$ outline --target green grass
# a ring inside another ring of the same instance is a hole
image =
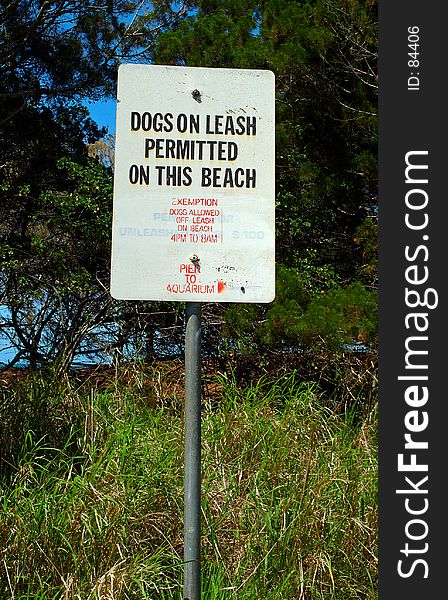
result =
[[[9,439],[11,468],[4,470],[0,495],[0,599],[93,599],[182,599],[183,442],[181,401],[171,393],[153,402],[118,384],[103,392],[38,378],[10,393],[3,403],[3,441]],[[202,599],[286,600],[348,600],[376,598],[377,488],[376,417],[374,410],[353,418],[353,413],[335,414],[325,407],[324,399],[313,385],[300,382],[296,371],[275,379],[263,378],[238,388],[232,376],[219,376],[220,395],[204,403],[202,421]],[[39,407],[39,419],[33,413],[33,405]]]

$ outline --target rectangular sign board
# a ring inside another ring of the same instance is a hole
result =
[[[220,69],[126,64],[119,67],[112,242],[111,291],[113,298],[127,299],[202,302],[271,302],[275,295],[274,76],[271,71]]]

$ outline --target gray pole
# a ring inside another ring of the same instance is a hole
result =
[[[201,593],[200,574],[200,534],[201,470],[201,326],[201,303],[186,302],[185,366],[185,371],[184,464],[184,585],[183,596],[184,600],[200,600]]]

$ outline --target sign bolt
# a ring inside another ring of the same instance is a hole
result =
[[[193,254],[190,258],[190,260],[196,268],[199,273],[200,271],[200,258],[195,254]]]

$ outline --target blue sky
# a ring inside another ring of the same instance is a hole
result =
[[[113,134],[115,133],[116,123],[116,99],[111,99],[109,100],[101,101],[93,103],[88,102],[84,103],[89,110],[91,118],[101,126],[106,126],[108,129],[108,133]]]

